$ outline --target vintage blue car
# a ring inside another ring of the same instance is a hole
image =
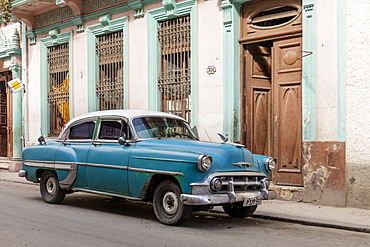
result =
[[[179,225],[189,218],[193,211],[208,210],[217,205],[222,206],[225,212],[232,217],[246,217],[252,215],[261,201],[269,197],[269,176],[275,165],[276,160],[270,157],[253,154],[241,145],[226,142],[222,143],[199,141],[185,120],[177,116],[161,112],[122,110],[109,110],[89,113],[73,119],[67,124],[57,139],[46,142],[43,136],[39,138],[40,145],[26,147],[22,153],[23,167],[18,175],[36,183],[40,183],[40,190],[43,200],[48,203],[59,203],[64,199],[66,194],[77,191],[91,192],[116,197],[152,202],[155,214],[161,223],[171,225]]]

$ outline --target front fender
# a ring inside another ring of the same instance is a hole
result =
[[[190,193],[191,191],[190,183],[195,181],[202,180],[205,173],[200,171],[197,167],[197,163],[199,154],[194,153],[174,151],[149,149],[145,148],[133,148],[131,153],[128,171],[128,176],[130,187],[130,194],[135,197],[142,197],[150,181],[148,179],[157,174],[163,176],[167,176],[172,177],[177,180],[184,194],[185,193]]]

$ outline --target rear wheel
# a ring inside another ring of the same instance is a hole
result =
[[[236,203],[232,204],[225,204],[222,206],[224,210],[229,216],[237,218],[242,218],[251,216],[255,211],[257,207],[258,206],[253,206],[243,207],[242,203]]]
[[[41,177],[40,184],[40,191],[42,198],[45,202],[55,204],[59,203],[64,200],[67,191],[60,188],[58,179],[57,174],[53,171],[44,171]]]
[[[171,181],[164,181],[158,185],[154,193],[153,204],[154,211],[157,218],[161,223],[168,225],[179,225],[186,221],[190,216],[192,212],[192,207],[188,205],[185,205],[181,202],[180,197],[181,192],[179,187],[175,183]]]

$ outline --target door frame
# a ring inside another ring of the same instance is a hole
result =
[[[0,72],[0,81],[4,81],[6,90],[6,101],[7,110],[6,108],[7,122],[7,144],[8,142],[7,149],[7,154],[6,158],[10,160],[13,156],[13,134],[12,128],[13,130],[13,126],[12,115],[13,117],[12,111],[13,107],[12,106],[13,98],[12,91],[6,83],[12,79],[12,73],[10,70],[6,69],[1,69]]]
[[[263,42],[269,42],[273,43],[279,40],[295,38],[302,38],[302,0],[260,0],[258,1],[250,1],[243,4],[241,8],[240,23],[241,21],[241,36],[239,42],[240,46],[241,76],[240,86],[241,98],[240,102],[241,114],[241,141],[249,148],[254,145],[251,139],[253,134],[247,127],[253,120],[250,111],[251,99],[249,98],[252,94],[247,90],[250,86],[247,84],[252,82],[247,78],[248,74],[246,70],[251,69],[247,62],[250,55],[248,51],[243,48],[247,45]],[[274,104],[276,96],[272,90],[271,92],[270,107],[271,111],[270,115],[271,129],[268,151],[271,156],[276,156],[280,153],[275,146],[279,137],[276,132],[277,123],[275,123],[275,109]],[[281,8],[282,16],[290,15],[295,8],[296,15],[283,23],[276,23],[270,26],[266,22],[266,26],[255,24],[257,20],[256,17],[262,19],[271,18],[272,21],[278,15],[264,16],[263,14],[274,8]],[[274,56],[273,45],[271,48],[271,66],[275,66]],[[300,182],[290,185],[303,185],[303,172],[301,169],[301,178]],[[302,158],[302,147],[303,139],[300,137],[299,149],[301,150],[300,159]],[[271,72],[271,83],[274,79],[275,73]],[[272,177],[273,179],[277,176],[275,170]],[[301,91],[303,81],[301,76]],[[302,115],[302,100],[300,110]],[[303,123],[301,117],[301,128]],[[271,67],[271,71],[275,70]]]

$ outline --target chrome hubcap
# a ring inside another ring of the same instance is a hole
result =
[[[177,195],[173,192],[168,192],[164,195],[163,200],[163,207],[166,213],[169,214],[175,214],[178,208],[178,199]]]
[[[56,182],[55,178],[51,177],[49,178],[48,179],[46,183],[46,189],[48,193],[48,194],[53,195],[55,194],[56,186]]]

